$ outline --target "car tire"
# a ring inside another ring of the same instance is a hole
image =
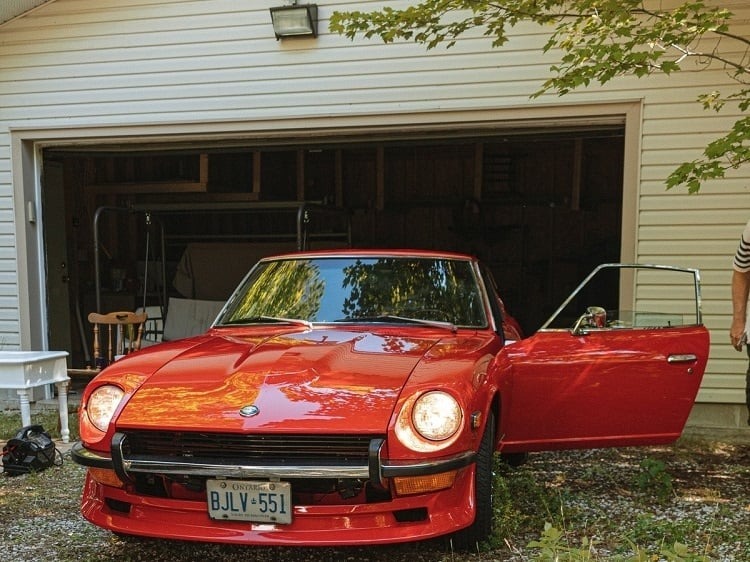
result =
[[[491,411],[487,417],[485,429],[476,457],[474,480],[476,512],[474,522],[468,527],[453,534],[450,539],[452,549],[466,551],[470,550],[474,551],[478,550],[478,545],[488,539],[493,527],[493,466],[494,454],[495,420],[494,415]]]

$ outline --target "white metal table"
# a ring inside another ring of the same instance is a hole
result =
[[[22,421],[23,427],[31,424],[29,397],[29,389],[50,384],[55,384],[58,392],[58,400],[62,441],[68,444],[70,435],[68,420],[68,411],[67,388],[70,379],[67,375],[67,351],[0,351],[0,389],[15,389],[19,396]]]

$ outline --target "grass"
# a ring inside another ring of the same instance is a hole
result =
[[[497,512],[501,515],[491,547],[502,541],[523,560],[614,561],[660,560],[693,562],[711,560],[744,560],[750,550],[750,540],[745,531],[750,524],[750,446],[686,441],[671,447],[635,448],[536,454],[529,464],[516,470],[500,465],[497,471]]]
[[[31,414],[31,425],[42,425],[44,429],[48,432],[53,439],[60,438],[60,422],[58,410],[42,410]],[[21,412],[0,412],[0,441],[5,441],[14,436],[22,427]],[[75,411],[69,413],[69,419],[70,441],[78,440],[78,413]]]

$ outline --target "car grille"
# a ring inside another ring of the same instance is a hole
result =
[[[367,462],[370,443],[374,436],[328,435],[278,435],[236,434],[201,432],[143,431],[127,431],[125,443],[128,453],[134,455],[153,455],[163,457],[199,457],[205,459],[219,459],[234,458],[295,461],[356,461]]]

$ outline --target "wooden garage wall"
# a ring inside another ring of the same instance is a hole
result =
[[[700,196],[687,196],[683,190],[665,192],[663,179],[678,163],[697,157],[703,145],[729,127],[736,115],[706,113],[693,101],[701,91],[732,83],[721,69],[644,80],[620,79],[603,88],[532,101],[529,96],[547,76],[551,57],[538,52],[546,37],[539,28],[520,25],[508,47],[497,52],[479,35],[461,40],[451,49],[426,51],[422,46],[359,40],[355,42],[327,33],[327,18],[334,9],[375,9],[383,5],[406,5],[402,2],[332,0],[319,3],[319,38],[275,41],[267,9],[277,0],[97,0],[57,0],[0,27],[0,345],[12,348],[20,344],[12,175],[9,131],[20,128],[93,128],[101,126],[212,122],[220,134],[223,124],[304,116],[381,115],[383,125],[399,123],[399,114],[474,109],[523,108],[541,104],[567,106],[566,112],[575,115],[577,104],[643,100],[640,190],[635,219],[624,217],[636,227],[636,247],[624,249],[641,261],[675,263],[702,268],[704,283],[704,310],[713,338],[712,357],[701,400],[739,403],[742,399],[744,360],[728,346],[730,260],[741,229],[750,212],[746,174],[705,186]],[[731,0],[721,4],[749,17],[744,0]],[[733,31],[747,35],[750,25]]]

